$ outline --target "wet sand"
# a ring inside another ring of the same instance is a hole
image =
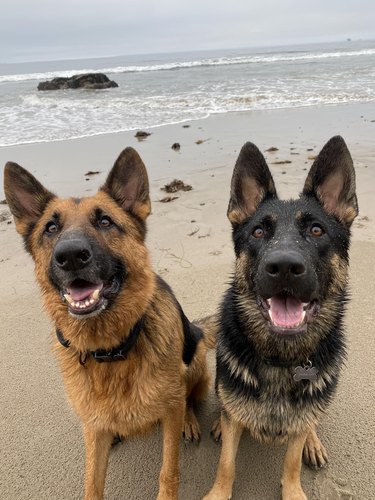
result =
[[[329,454],[330,464],[325,471],[316,472],[303,468],[302,481],[308,497],[325,500],[374,499],[375,477],[373,464],[375,444],[375,411],[373,407],[375,387],[373,315],[375,244],[375,165],[374,158],[375,104],[365,104],[220,115],[190,123],[187,129],[180,124],[152,129],[152,135],[139,143],[132,132],[52,143],[0,148],[0,169],[7,160],[15,161],[31,171],[50,189],[63,196],[95,193],[122,148],[132,145],[139,151],[149,170],[153,211],[148,222],[148,244],[155,269],[170,283],[189,317],[193,318],[215,312],[230,277],[234,262],[230,225],[226,218],[230,178],[238,152],[246,140],[252,140],[263,151],[273,146],[279,151],[265,153],[281,197],[297,196],[313,157],[330,137],[337,134],[343,135],[353,156],[357,177],[360,214],[354,224],[351,257],[351,299],[346,319],[349,354],[336,397],[320,427],[320,434]],[[42,310],[38,290],[34,282],[32,261],[23,249],[22,242],[10,221],[6,205],[0,205],[0,295],[1,395],[0,418],[0,497],[6,499],[77,499],[82,497],[84,450],[79,422],[66,401],[57,364],[51,352],[51,325]],[[156,497],[161,458],[161,435],[158,431],[150,436],[132,439],[112,450],[106,484],[106,498],[152,499]],[[279,498],[279,484],[284,448],[260,445],[244,433],[237,460],[237,475],[233,498],[238,500]],[[198,447],[182,444],[180,499],[189,500],[201,498],[212,485],[220,449],[209,437],[209,430],[218,410],[213,389],[198,413],[202,428],[202,441]],[[176,177],[193,186],[193,191],[175,193],[178,198],[169,203],[158,202],[166,195],[160,188]],[[102,172],[92,176],[83,175],[89,170]],[[178,141],[182,148],[178,151],[170,149]],[[214,374],[213,354],[209,360]]]

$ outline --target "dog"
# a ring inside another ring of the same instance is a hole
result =
[[[163,429],[163,458],[159,481],[158,500],[177,499],[179,479],[179,443],[182,431],[187,440],[199,440],[199,426],[194,411],[194,405],[206,396],[209,378],[206,365],[206,350],[215,343],[209,319],[198,326],[188,320],[169,286],[153,272],[145,242],[147,217],[151,209],[147,171],[138,153],[133,148],[126,148],[117,159],[104,184],[94,196],[80,198],[60,199],[44,187],[37,179],[21,166],[10,162],[5,166],[4,187],[6,198],[15,221],[17,231],[23,236],[25,247],[34,260],[36,277],[42,292],[45,309],[56,327],[55,350],[61,370],[68,399],[82,422],[86,453],[85,480],[85,500],[102,500],[109,452],[114,436],[128,437],[148,432],[160,421]]]
[[[228,217],[232,225],[236,262],[233,280],[221,304],[217,345],[216,391],[221,405],[220,428],[215,428],[218,436],[221,429],[222,447],[215,484],[204,500],[226,500],[231,498],[235,472],[235,458],[243,429],[248,429],[254,438],[262,442],[288,443],[282,473],[282,500],[306,500],[300,481],[301,461],[317,469],[327,464],[327,452],[316,434],[316,427],[333,396],[346,354],[342,320],[347,299],[348,257],[351,224],[358,213],[353,162],[344,140],[337,135],[327,142],[315,160],[309,172],[299,199],[284,201],[278,199],[273,178],[262,154],[254,144],[246,142],[239,155],[232,175]]]

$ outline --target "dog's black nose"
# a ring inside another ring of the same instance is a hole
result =
[[[80,239],[71,239],[67,240],[61,240],[56,246],[54,252],[54,258],[58,267],[66,271],[78,270],[83,268],[89,264],[92,259],[92,253],[88,242]]]
[[[278,281],[284,281],[288,282],[304,276],[306,272],[306,268],[303,257],[299,252],[283,250],[275,250],[268,255],[265,261],[265,271],[269,277]]]

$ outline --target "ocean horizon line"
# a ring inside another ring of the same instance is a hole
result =
[[[198,54],[233,51],[248,51],[261,52],[277,49],[284,49],[300,47],[307,47],[305,48],[343,44],[350,46],[350,44],[367,43],[375,42],[375,37],[373,38],[354,38],[320,41],[273,44],[242,46],[238,46],[215,48],[208,48],[188,50],[168,51],[123,53],[93,56],[67,57],[63,56],[59,57],[38,58],[34,59],[11,61],[0,61],[0,66],[9,66],[26,65],[41,64],[74,62],[103,60],[107,60],[121,58],[135,58],[162,57],[175,55],[179,57],[190,54]]]

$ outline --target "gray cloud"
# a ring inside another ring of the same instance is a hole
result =
[[[300,0],[263,0],[255,5],[248,0],[231,0],[225,3],[211,0],[202,0],[198,2],[183,0],[140,0],[131,3],[123,0],[65,0],[61,3],[45,0],[3,0],[1,8],[2,27],[0,33],[0,61],[86,57],[140,53],[165,52],[233,47],[241,47],[338,40],[348,38],[375,38],[374,26],[375,2],[371,0],[317,0],[308,3]]]

